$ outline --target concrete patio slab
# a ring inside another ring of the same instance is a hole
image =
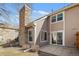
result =
[[[59,46],[55,45],[48,45],[43,47],[42,48],[41,46],[40,51],[48,53],[53,55],[62,56],[79,56],[79,49],[70,47]]]

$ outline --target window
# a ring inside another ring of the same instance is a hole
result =
[[[56,22],[56,16],[53,16],[52,18],[52,22]]]
[[[47,34],[48,33],[44,32],[44,40],[47,40]]]
[[[30,41],[34,40],[32,38],[32,31],[29,30],[29,34],[28,32],[29,37],[29,41]]]
[[[57,16],[57,21],[63,20],[63,13],[59,14]]]
[[[42,41],[46,41],[47,39],[47,32],[42,31],[41,35],[41,39]]]
[[[57,22],[63,20],[63,13],[59,13],[59,14],[54,15],[52,18],[51,22]]]

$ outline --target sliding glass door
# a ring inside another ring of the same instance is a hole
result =
[[[63,31],[56,31],[51,34],[52,44],[56,44],[61,45],[63,44]]]
[[[63,41],[63,32],[57,32],[57,44],[58,44],[62,45]]]

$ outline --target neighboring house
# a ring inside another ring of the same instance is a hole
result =
[[[0,23],[0,45],[3,44],[7,43],[8,40],[13,40],[17,38],[18,36],[18,29],[13,29],[15,28],[9,27],[6,23],[6,25],[2,23]]]
[[[49,44],[63,46],[72,47],[76,47],[76,33],[79,32],[79,4],[70,4],[72,5],[65,6],[65,7],[54,12],[50,14],[40,18],[39,19],[29,23],[26,25],[21,26],[23,27],[21,28],[22,30],[25,34],[24,33],[25,36],[24,37],[22,36],[23,41],[24,39],[26,44],[28,43],[32,45],[35,45],[44,46]],[[23,17],[24,18],[20,19],[20,21],[23,25],[24,24],[23,22],[25,22],[22,20],[25,20],[25,17],[22,16],[26,16],[27,15],[23,15],[23,14],[19,16]],[[24,27],[26,29],[23,30]],[[24,8],[21,9],[24,10]],[[22,12],[23,13],[21,10],[20,13]],[[24,35],[22,34],[22,32],[21,35]],[[26,20],[28,20],[27,18]]]

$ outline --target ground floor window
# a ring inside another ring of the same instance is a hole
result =
[[[33,37],[32,39],[33,36],[32,35],[32,30],[30,30],[29,29],[28,34],[29,41],[33,41]]]
[[[51,35],[52,40],[52,44],[57,44],[62,45],[63,43],[63,31],[56,31],[58,32],[53,32]]]
[[[47,41],[47,31],[41,31],[41,41]]]

